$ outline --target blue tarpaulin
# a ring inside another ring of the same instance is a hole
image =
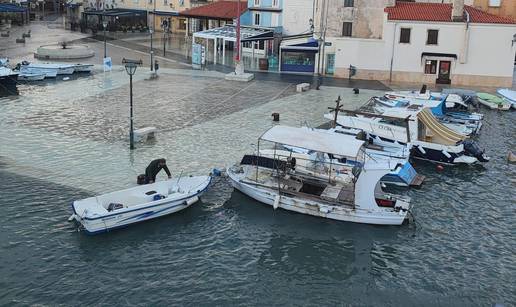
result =
[[[4,3],[0,3],[0,13],[14,12],[15,13],[24,13],[27,9],[28,8],[21,7],[14,4]]]

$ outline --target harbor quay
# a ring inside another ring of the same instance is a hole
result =
[[[515,113],[493,86],[460,86],[429,84],[424,92],[420,83],[322,76],[259,70],[259,61],[244,56],[245,71],[255,74],[249,83],[225,79],[234,69],[233,64],[209,63],[196,70],[192,68],[191,42],[170,37],[163,55],[158,35],[153,44],[153,63],[150,57],[150,41],[144,33],[114,33],[104,42],[102,35],[65,30],[59,18],[11,27],[10,37],[0,37],[0,58],[8,58],[11,66],[27,61],[42,70],[48,62],[62,65],[89,65],[92,71],[16,83],[16,91],[4,91],[0,97],[0,205],[5,211],[0,217],[0,305],[62,305],[285,306],[289,305],[456,306],[488,305],[509,307],[516,299],[513,231],[516,169],[511,157],[516,148]],[[57,44],[84,45],[95,54],[86,58],[54,61],[33,57],[39,46]],[[467,107],[447,117],[436,115],[454,101]],[[358,124],[373,111],[381,120]],[[378,123],[387,134],[373,135],[370,130]],[[371,202],[362,201],[363,190],[372,192]],[[486,99],[467,102],[471,92]],[[31,30],[23,45],[14,40]],[[111,60],[110,68],[105,70],[104,51]],[[379,148],[390,148],[386,158],[377,152]],[[413,142],[409,157],[404,144]],[[369,204],[363,215],[352,215]],[[412,175],[410,182],[396,181]],[[227,50],[228,61],[235,56]],[[383,170],[388,176],[374,175]]]

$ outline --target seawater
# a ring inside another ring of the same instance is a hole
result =
[[[271,125],[270,113],[280,112],[282,124],[316,126],[324,122],[323,114],[340,94],[347,107],[355,107],[379,92],[362,90],[360,95],[353,95],[351,89],[324,87],[320,90],[295,95],[290,84],[259,82],[243,85],[224,82],[219,76],[172,71],[162,76],[158,88],[138,74],[135,78],[135,108],[138,126],[156,125],[159,131],[157,141],[138,145],[136,150],[129,152],[127,139],[128,115],[127,77],[123,71],[117,70],[110,74],[99,73],[68,81],[19,86],[20,95],[0,98],[0,207],[0,304],[5,305],[298,305],[489,305],[495,303],[510,305],[516,301],[515,228],[515,166],[505,162],[508,151],[515,148],[515,113],[481,110],[485,115],[484,126],[477,139],[493,160],[483,165],[446,168],[438,173],[433,164],[415,161],[415,168],[428,178],[420,189],[401,190],[413,199],[416,224],[398,227],[383,227],[337,222],[272,209],[234,191],[224,178],[218,178],[200,202],[182,212],[99,236],[88,237],[67,221],[72,200],[134,185],[135,178],[152,158],[166,157],[174,174],[206,174],[214,167],[223,168],[256,149],[256,138]],[[159,93],[166,83],[170,89],[166,96]]]

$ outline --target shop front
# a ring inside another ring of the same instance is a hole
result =
[[[318,45],[317,41],[309,41],[309,42],[285,46],[282,46],[280,50],[280,71],[285,72],[295,72],[312,73],[315,71],[316,63],[316,55],[318,51]]]

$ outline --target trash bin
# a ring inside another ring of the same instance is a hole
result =
[[[259,69],[262,70],[268,70],[269,66],[269,62],[267,58],[260,58],[259,61]]]

